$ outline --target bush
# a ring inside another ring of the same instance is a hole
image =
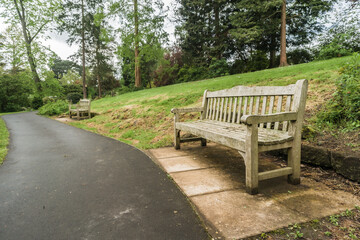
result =
[[[342,125],[345,123],[351,123],[351,125],[356,127],[360,127],[360,54],[356,53],[351,59],[351,62],[347,63],[340,71],[341,75],[336,82],[337,89],[332,100],[327,103],[324,110],[319,114],[319,119],[320,123],[331,123],[337,125]]]
[[[50,116],[54,115],[58,115],[67,111],[68,109],[68,103],[64,100],[59,100],[55,102],[50,102],[39,108],[39,112],[38,113],[42,115],[46,115]]]
[[[215,77],[224,76],[229,74],[229,66],[226,60],[224,59],[219,59],[221,60],[215,59],[213,59],[212,62],[209,67],[209,76],[207,77]]]
[[[177,83],[182,82],[187,82],[199,80],[204,79],[208,77],[208,70],[204,67],[196,66],[192,66],[184,65],[179,71],[178,76]]]
[[[45,104],[43,102],[43,98],[40,94],[36,93],[36,94],[31,97],[30,96],[31,102],[31,108],[36,109],[38,109]]]
[[[290,64],[294,64],[307,63],[313,60],[313,55],[309,50],[305,49],[298,48],[291,51],[288,51],[287,54],[288,63]]]
[[[82,100],[83,95],[82,97],[82,94],[76,93],[69,93],[66,98],[68,101],[74,104],[78,103],[81,98]]]
[[[81,94],[83,93],[82,86],[77,84],[65,84],[67,85],[63,85],[63,92],[64,96],[66,96],[70,93],[76,93]]]
[[[63,94],[63,88],[58,79],[54,78],[54,74],[51,72],[49,73],[47,73],[45,77],[45,81],[41,81],[42,93],[44,96],[48,96],[61,97]]]
[[[28,75],[21,73],[13,75],[8,74],[0,75],[0,112],[11,112],[23,110],[23,108],[26,108],[30,106],[29,96],[33,91],[31,83],[31,78],[28,77]]]
[[[320,49],[317,55],[316,59],[322,60],[329,59],[337,57],[347,56],[352,54],[353,50],[352,48],[346,45],[346,39],[347,35],[345,34],[339,34],[330,42],[323,45]]]

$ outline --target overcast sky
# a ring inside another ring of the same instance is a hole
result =
[[[47,34],[51,37],[47,40],[46,41],[42,40],[43,44],[48,47],[63,59],[66,59],[76,51],[77,51],[78,47],[77,45],[70,46],[66,43],[67,35],[60,35],[55,32],[51,32]],[[170,21],[173,15],[173,8],[174,0],[163,0],[165,7],[169,7],[168,18],[165,22],[165,31],[169,32],[169,37],[170,41],[174,41],[174,24]],[[6,27],[4,23],[4,19],[0,19],[0,32],[4,31]],[[0,12],[4,11],[4,9],[0,8]]]
[[[65,59],[74,53],[78,48],[78,46],[69,46],[66,42],[67,37],[68,36],[64,35],[61,36],[54,32],[53,33],[49,33],[50,39],[43,41],[45,46],[49,47],[57,54],[63,59]],[[175,0],[163,0],[165,4],[166,5],[164,6],[169,8],[168,17],[168,19],[166,19],[165,26],[165,30],[169,33],[169,37],[170,41],[174,42],[174,23],[170,21],[173,19],[174,14],[173,10],[175,2]],[[333,16],[334,16],[336,11],[342,11],[342,7],[340,3],[335,9],[337,9],[336,10],[328,15]],[[4,20],[0,18],[0,32],[4,30],[6,26],[4,25],[3,21]],[[329,25],[329,22],[336,20],[331,18],[326,21]],[[0,12],[4,10],[0,8]],[[339,1],[342,2],[344,1]]]
[[[66,42],[67,36],[65,35],[61,36],[54,32],[49,34],[51,38],[43,42],[45,46],[49,46],[53,51],[63,59],[66,59],[76,51],[77,51],[78,47],[79,46],[72,45],[74,46],[69,46]],[[165,29],[169,34],[169,38],[170,40],[174,40],[174,24],[169,21],[173,15],[173,9],[172,7],[174,0],[163,0],[165,7],[169,7],[169,14],[168,12],[169,19],[166,20],[165,25]]]

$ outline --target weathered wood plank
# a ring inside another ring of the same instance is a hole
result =
[[[258,192],[258,180],[259,182],[258,175],[258,127],[254,125],[250,125],[252,126],[247,126],[247,131],[245,139],[245,159],[244,159],[246,167],[245,171],[246,175],[246,191],[250,194],[257,194]]]
[[[258,96],[256,98],[255,109],[254,114],[257,115],[259,113],[260,99],[262,97]]]
[[[267,96],[264,96],[263,98],[263,102],[261,112],[262,115],[265,115],[266,111],[267,103]],[[264,126],[264,125],[262,122],[260,125],[260,128],[263,128]]]
[[[254,98],[253,95],[251,98],[250,96],[249,110],[248,114],[252,114],[253,110],[253,106]]]
[[[246,115],[247,114],[248,102],[248,97],[245,97],[245,99],[243,109],[243,113],[241,114]]]
[[[214,120],[216,115],[216,108],[217,98],[214,98],[213,109],[213,111],[211,119]]]
[[[223,110],[224,98],[221,98],[220,114],[219,122],[220,121],[222,121],[223,117]]]
[[[232,123],[235,123],[236,113],[237,102],[238,98],[236,96],[234,103],[232,117]]]
[[[227,97],[254,96],[262,96],[283,95],[293,95],[295,91],[295,84],[291,85],[285,86],[255,86],[251,87],[247,86],[237,86],[230,89],[226,89],[218,91],[212,92],[208,92],[208,97]]]
[[[256,124],[270,122],[282,121],[289,120],[296,120],[298,117],[298,113],[296,112],[284,112],[280,113],[271,114],[263,115],[244,115],[241,117],[241,121],[242,123],[251,124]]]
[[[270,96],[270,100],[268,114],[272,114],[274,105],[274,102],[275,96]],[[273,123],[269,122],[266,124],[266,128],[271,128],[271,124]]]
[[[174,113],[185,113],[196,112],[200,112],[204,111],[204,108],[202,107],[195,107],[193,108],[175,108],[171,109],[171,112]]]
[[[227,122],[230,122],[231,116],[232,110],[231,112],[233,99],[231,96],[230,100],[228,112],[228,115]]]
[[[228,101],[230,99],[226,98],[225,100],[224,115],[224,119],[223,117],[224,121],[226,121],[227,115]]]
[[[273,178],[277,177],[284,176],[291,174],[293,170],[292,169],[291,167],[284,167],[286,168],[282,168],[269,171],[264,172],[260,172],[258,176],[259,180],[264,180]]]
[[[208,100],[208,105],[207,110],[208,108],[208,113],[206,117],[206,119],[211,119],[212,106],[213,98],[210,98],[210,100]]]
[[[285,112],[289,112],[290,110],[292,96],[290,95],[288,96],[287,96],[285,108]],[[286,131],[288,130],[288,126],[289,122],[288,121],[284,121],[283,124],[283,129],[281,130]]]
[[[278,100],[276,109],[276,113],[280,113],[282,108],[282,102],[283,96],[278,96]],[[279,129],[279,122],[275,122],[275,124],[274,129],[277,130]]]
[[[220,109],[219,110],[220,104],[220,98],[218,98],[216,109],[216,115],[215,120],[218,120]]]
[[[238,110],[238,114],[236,123],[239,124],[240,123],[241,113],[242,105],[243,97],[240,97],[239,100]]]

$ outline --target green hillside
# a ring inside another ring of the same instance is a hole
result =
[[[69,123],[72,125],[92,131],[130,144],[142,149],[154,148],[172,145],[173,138],[172,134],[173,116],[170,112],[171,108],[177,107],[200,106],[202,95],[205,89],[212,90],[226,89],[238,85],[286,85],[294,83],[300,79],[309,79],[309,88],[306,112],[306,121],[308,122],[311,117],[318,112],[319,108],[325,101],[331,97],[335,89],[334,81],[339,75],[338,71],[340,67],[346,63],[350,57],[345,57],[291,66],[248,73],[228,76],[193,82],[185,83],[150,89],[129,93],[113,97],[108,97],[92,102],[92,111],[99,114],[92,119],[76,122]],[[196,115],[186,117],[195,117]]]

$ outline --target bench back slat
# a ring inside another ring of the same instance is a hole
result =
[[[261,96],[282,95],[293,95],[295,91],[295,84],[291,84],[293,85],[283,86],[256,86],[252,87],[244,86],[237,86],[230,89],[226,89],[212,92],[208,91],[206,96],[210,98],[215,97],[226,97],[257,96]]]
[[[287,112],[292,111],[297,111],[302,105],[295,101],[300,101],[301,96],[295,92],[303,86],[307,84],[306,80],[300,80],[298,83],[286,86],[276,87],[271,87],[267,86],[263,87],[255,86],[256,87],[239,86],[229,89],[211,92],[207,90],[204,94],[204,98],[203,102],[206,108],[203,116],[207,119],[224,122],[240,124],[240,120],[243,115],[261,114],[264,115],[275,113]],[[281,122],[272,122],[258,124],[260,128],[265,128],[286,131],[290,131],[288,120]]]

